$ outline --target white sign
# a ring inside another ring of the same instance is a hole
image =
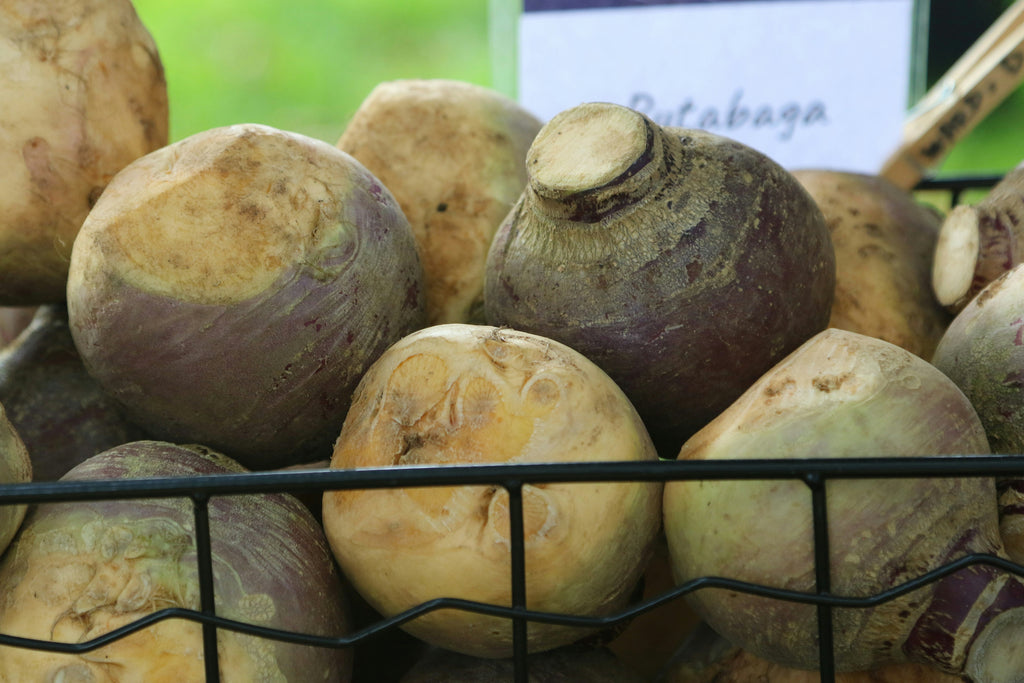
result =
[[[915,12],[914,0],[526,0],[518,24],[517,98],[522,105],[543,119],[588,100],[614,102],[640,110],[662,125],[703,129],[735,139],[762,151],[787,168],[821,168],[876,173],[898,144],[910,97],[912,42]]]

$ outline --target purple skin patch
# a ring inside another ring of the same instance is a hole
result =
[[[347,239],[305,259],[281,275],[264,294],[226,306],[187,302],[122,287],[115,296],[86,300],[73,331],[86,366],[110,394],[122,404],[131,419],[156,438],[183,443],[199,443],[232,456],[251,469],[268,469],[329,458],[355,387],[367,367],[389,345],[425,323],[420,261],[400,256],[416,252],[411,229],[401,230],[395,206],[381,192],[354,192],[337,220],[350,226]]]
[[[973,643],[991,621],[1004,611],[1024,607],[1024,584],[997,568],[980,564],[968,567],[938,581],[934,586],[927,610],[916,623],[903,644],[903,651],[912,660],[929,662],[952,673],[958,673],[964,663],[951,661],[955,652],[969,653]],[[972,553],[986,552],[996,555],[1000,552],[997,547],[978,548],[979,541],[976,532],[967,531],[949,554],[950,559]],[[978,600],[982,599],[994,583],[1004,581],[994,596],[983,598],[989,600],[980,613],[966,645],[955,643],[964,637],[959,632],[969,620]]]

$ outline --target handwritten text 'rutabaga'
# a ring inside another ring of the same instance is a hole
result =
[[[792,102],[777,106],[766,104],[752,106],[744,103],[742,90],[737,90],[725,107],[709,106],[700,106],[690,97],[673,109],[659,108],[653,96],[647,93],[634,93],[629,102],[630,107],[645,114],[660,125],[724,132],[742,129],[777,129],[779,139],[785,141],[791,140],[797,128],[805,128],[828,123],[825,104],[819,101],[812,101],[805,106]]]

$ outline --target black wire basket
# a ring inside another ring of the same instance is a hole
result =
[[[875,595],[853,598],[831,593],[826,485],[830,480],[948,477],[1024,478],[1024,455],[924,457],[879,457],[848,459],[693,461],[559,463],[544,464],[420,466],[350,470],[314,469],[165,478],[78,482],[64,481],[0,485],[0,505],[152,498],[185,498],[192,502],[197,553],[200,609],[165,608],[88,641],[72,643],[45,641],[0,634],[0,645],[71,654],[90,652],[166,619],[187,619],[202,625],[206,682],[220,682],[217,649],[217,629],[314,647],[351,648],[435,609],[462,609],[512,620],[514,681],[524,683],[528,680],[527,625],[532,621],[602,630],[621,624],[699,589],[719,588],[816,606],[820,681],[835,682],[832,611],[837,608],[867,608],[882,604],[974,564],[988,564],[1024,577],[1024,567],[994,555],[971,554]],[[225,618],[216,614],[208,507],[211,497],[275,493],[318,495],[329,490],[472,485],[500,486],[508,492],[511,541],[510,607],[450,598],[438,598],[334,638],[279,630]],[[713,576],[697,578],[649,599],[637,601],[618,613],[595,618],[527,609],[522,490],[526,484],[623,481],[727,480],[799,480],[809,488],[812,511],[815,588],[813,592],[795,592]],[[916,189],[948,192],[951,204],[959,203],[963,191],[992,187],[1002,176],[983,175],[923,181]]]

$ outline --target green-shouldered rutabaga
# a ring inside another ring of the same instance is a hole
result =
[[[128,417],[155,438],[208,445],[256,470],[328,459],[355,386],[368,365],[390,344],[425,323],[422,269],[411,227],[391,193],[355,159],[326,142],[263,125],[240,124],[201,132],[142,157],[117,174],[86,219],[71,253],[67,300],[70,329],[87,371],[123,406]]]
[[[977,411],[994,452],[1008,454],[1024,454],[1024,323],[1024,264],[1018,264],[989,283],[963,307],[951,323],[940,341],[932,362],[961,388]],[[1009,478],[998,481],[1002,537],[1010,555],[1015,561],[1024,562],[1024,478]]]
[[[756,656],[734,645],[703,625],[679,647],[673,660],[658,679],[662,683],[821,683],[820,671],[789,668]],[[882,665],[867,671],[836,673],[834,683],[962,683],[963,679],[925,664],[909,662]]]
[[[731,460],[753,458],[826,458],[986,454],[989,447],[981,421],[967,398],[951,380],[923,359],[893,344],[853,332],[829,329],[812,338],[769,371],[722,414],[685,443],[679,455],[680,460]],[[1000,536],[995,481],[986,477],[833,480],[826,483],[832,594],[855,597],[876,595],[972,552],[1008,557]],[[967,567],[923,588],[870,608],[837,608],[834,612],[836,668],[840,671],[859,671],[902,660],[926,663],[976,683],[1011,683],[1024,680],[1024,608],[1024,583],[1015,576],[985,564]],[[783,479],[760,481],[674,481],[666,483],[664,505],[666,535],[677,582],[704,576],[730,577],[762,585],[809,592],[815,591],[811,494],[804,481]],[[817,669],[816,607],[721,589],[707,589],[688,594],[696,612],[732,643],[756,655],[793,668]]]
[[[151,498],[43,503],[33,507],[0,565],[0,634],[67,643],[86,642],[165,608],[200,609],[193,506],[188,498]],[[350,627],[346,595],[321,527],[300,502],[288,494],[259,494],[211,497],[208,504],[217,615],[250,624],[328,637],[344,636]],[[0,646],[0,681],[68,681],[138,683],[176,683],[205,680],[202,625],[187,619],[166,619],[84,654],[66,654]],[[285,683],[290,681],[344,683],[351,681],[351,654],[348,649],[312,648],[219,629],[217,636],[220,678],[227,683]],[[237,463],[206,448],[140,440],[102,452],[72,469],[61,481],[88,482],[146,478],[191,477],[245,472]]]
[[[557,342],[524,332],[481,325],[445,324],[425,328],[394,344],[374,363],[363,378],[335,446],[331,468],[459,464],[618,461],[655,461],[654,446],[633,406],[609,377],[581,354]],[[506,606],[511,604],[509,495],[498,481],[493,485],[329,491],[324,494],[322,514],[327,537],[345,576],[376,611],[389,617],[434,598],[453,597]],[[661,482],[618,482],[525,484],[522,488],[527,607],[581,615],[606,615],[626,606],[650,560],[661,519]],[[426,613],[402,625],[409,633],[437,646],[470,655],[495,658],[513,655],[513,630],[511,620],[457,609]],[[581,639],[591,630],[533,621],[526,630],[530,652],[541,652]]]
[[[527,157],[528,185],[499,230],[489,250],[484,294],[486,323],[507,326],[558,340],[586,355],[612,377],[635,405],[663,456],[673,456],[685,439],[726,407],[775,362],[827,325],[835,287],[835,257],[824,215],[798,180],[768,157],[738,142],[698,130],[661,127],[640,113],[612,103],[585,103],[557,114],[538,132]]]
[[[4,0],[0,10],[0,188],[0,305],[18,306],[63,302],[72,245],[83,221],[111,178],[129,162],[168,143],[169,105],[163,66],[154,40],[140,20],[130,0]]]

